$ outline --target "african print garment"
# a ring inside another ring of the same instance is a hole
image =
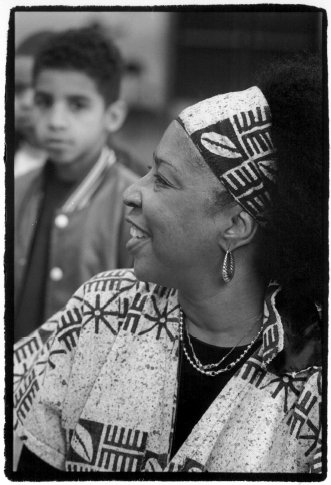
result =
[[[320,418],[321,386],[320,367],[311,367],[278,375],[268,370],[269,364],[284,346],[284,330],[274,302],[278,287],[271,284],[265,305],[263,344],[245,363],[219,394],[173,458],[169,459],[176,411],[179,341],[179,309],[176,291],[137,281],[131,270],[116,270],[97,275],[82,286],[71,299],[64,310],[56,315],[37,331],[17,344],[15,350],[15,428],[27,447],[44,461],[59,469],[70,471],[115,471],[269,472],[321,472],[321,441]]]

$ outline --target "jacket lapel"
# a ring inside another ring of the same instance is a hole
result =
[[[62,212],[70,213],[81,209],[87,205],[95,192],[96,192],[103,181],[103,175],[116,161],[115,152],[107,147],[102,150],[100,157],[96,163],[85,177],[71,195],[70,195],[61,208]]]

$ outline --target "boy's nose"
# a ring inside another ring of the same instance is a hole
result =
[[[137,181],[126,189],[123,195],[123,198],[124,204],[130,207],[138,208],[142,206],[142,201],[141,192],[139,186],[139,181]]]
[[[60,105],[54,104],[49,111],[48,122],[49,127],[54,129],[58,129],[65,128],[67,125],[67,116],[64,108]]]

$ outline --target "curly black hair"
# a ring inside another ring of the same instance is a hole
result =
[[[123,68],[123,62],[119,50],[101,27],[96,25],[76,29],[72,29],[55,34],[51,38],[44,46],[38,54],[36,58],[33,73],[34,81],[42,70],[49,69],[76,70],[89,76],[95,82],[100,93],[103,97],[107,105],[117,100],[120,92],[120,85]]]
[[[304,53],[274,61],[260,76],[258,84],[267,99],[271,109],[273,126],[273,138],[278,154],[278,177],[269,224],[261,233],[261,242],[259,256],[260,269],[267,279],[277,280],[283,288],[282,297],[283,303],[299,328],[307,318],[307,307],[311,308],[313,303],[322,304],[326,270],[325,251],[325,216],[327,196],[325,192],[325,177],[328,178],[325,139],[327,135],[323,103],[322,61],[320,56]]]

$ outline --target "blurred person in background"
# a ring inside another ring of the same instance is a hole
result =
[[[272,64],[257,84],[242,91],[218,95],[186,108],[169,126],[157,147],[151,172],[128,188],[123,199],[130,209],[131,236],[127,246],[134,258],[134,270],[115,270],[95,275],[74,294],[65,308],[15,347],[15,427],[25,444],[18,470],[35,479],[57,478],[64,472],[160,472],[321,473],[322,465],[321,305],[323,301],[323,123],[321,67],[319,60],[306,56]]]
[[[114,132],[110,132],[107,140],[107,144],[116,151],[117,161],[139,176],[142,176],[146,174],[147,170],[144,166],[141,160],[134,156],[125,149],[125,141],[124,144],[124,150],[121,144],[114,142]],[[89,28],[93,28],[105,30],[108,28],[101,23],[97,22],[93,22],[87,25]],[[122,78],[128,75],[131,69],[131,65],[124,61]],[[123,105],[123,109],[128,109],[128,106]],[[128,117],[128,112],[125,120],[125,122]],[[118,134],[118,132],[115,133]]]
[[[38,52],[45,42],[47,42],[52,34],[46,30],[33,34],[22,41],[17,48],[15,54],[15,95],[14,102],[15,124],[15,148],[14,171],[15,176],[21,175],[29,171],[42,165],[46,159],[46,154],[37,140],[34,127],[33,110],[33,99],[34,95],[33,88],[33,71],[34,59]]]
[[[137,179],[135,175],[118,162],[116,152],[107,145],[109,134],[119,129],[122,125],[126,115],[126,107],[120,96],[120,85],[122,73],[122,58],[117,48],[100,28],[87,27],[54,34],[38,53],[34,64],[33,79],[35,110],[35,128],[38,141],[47,154],[47,162],[43,168],[34,170],[16,179],[15,188],[15,340],[28,334],[64,305],[73,291],[94,274],[102,270],[130,266],[132,261],[125,247],[129,227],[125,220],[125,209],[122,202],[122,192]]]

